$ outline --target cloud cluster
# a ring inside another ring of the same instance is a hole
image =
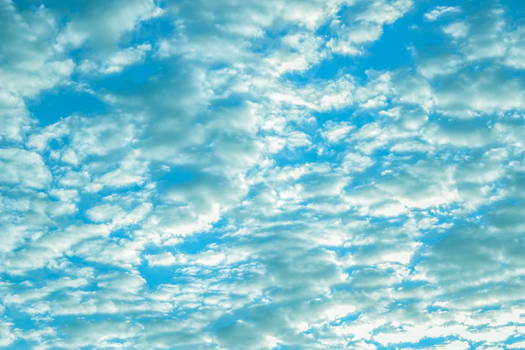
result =
[[[509,7],[497,1],[445,5],[406,0],[192,1],[39,2],[0,0],[4,44],[0,51],[0,161],[0,347],[47,349],[111,348],[132,349],[411,349],[501,349],[522,347],[525,324],[523,252],[525,223],[521,210],[525,197],[525,85],[522,77],[525,27]]]

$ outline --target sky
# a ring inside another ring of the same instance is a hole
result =
[[[519,0],[175,0],[0,0],[0,349],[224,349],[228,350],[401,349],[525,349],[525,2]]]

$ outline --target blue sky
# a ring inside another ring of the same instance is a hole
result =
[[[0,0],[0,341],[0,347],[11,349],[400,349],[525,349],[525,122],[525,6],[522,1],[308,0],[184,0],[170,1],[142,0],[82,1]]]

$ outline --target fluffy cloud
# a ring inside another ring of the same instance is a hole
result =
[[[434,21],[447,14],[451,14],[455,13],[460,12],[460,8],[459,7],[451,6],[438,6],[428,12],[424,15],[425,19],[429,20],[430,21]]]
[[[333,51],[339,54],[350,55],[357,55],[363,53],[362,45],[376,41],[382,34],[384,25],[393,23],[412,7],[412,0],[404,0],[390,1],[376,0],[371,2],[351,1],[341,14],[331,21],[330,26],[333,31],[333,38],[328,41],[327,46]]]
[[[44,188],[51,180],[51,175],[40,155],[36,153],[27,151],[20,149],[7,148],[0,150],[0,182],[4,184],[24,186],[35,188]]]
[[[1,1],[6,44],[0,48],[0,121],[0,272],[0,347],[83,348],[277,349],[282,348],[329,349],[427,348],[448,349],[520,347],[523,330],[523,221],[520,209],[525,196],[524,135],[523,28],[509,7],[497,2],[443,4],[404,0],[386,1],[171,1],[61,2]],[[60,96],[60,106],[47,105],[50,118],[43,115],[50,96]]]

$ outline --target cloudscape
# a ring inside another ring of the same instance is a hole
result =
[[[0,0],[0,349],[223,349],[227,350],[366,349],[525,349],[525,1],[514,0]]]

